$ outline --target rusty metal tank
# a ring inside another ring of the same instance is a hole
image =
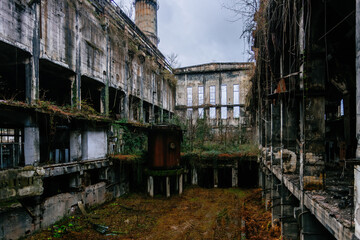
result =
[[[151,127],[149,131],[148,140],[149,164],[149,168],[156,169],[172,169],[180,167],[180,147],[182,139],[182,131],[180,127],[175,125],[157,125]]]

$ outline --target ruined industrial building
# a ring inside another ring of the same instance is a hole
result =
[[[261,187],[264,208],[271,212],[271,224],[263,223],[265,230],[280,227],[283,239],[360,239],[360,167],[360,110],[358,106],[360,97],[359,52],[360,30],[359,21],[360,1],[312,0],[261,0],[251,22],[255,24],[249,33],[253,38],[254,63],[210,63],[173,69],[158,49],[157,20],[158,0],[135,0],[135,23],[111,0],[0,0],[0,239],[18,239],[50,226],[61,219],[93,206],[97,206],[131,192],[147,193],[150,197],[181,195],[187,186],[197,185],[203,188]],[[231,227],[239,229],[232,239],[244,238],[242,231],[247,223],[240,216]],[[230,239],[229,235],[213,235],[213,239]],[[236,201],[226,192],[222,192],[232,205]],[[185,194],[190,203],[195,200]],[[229,226],[220,226],[228,232]]]

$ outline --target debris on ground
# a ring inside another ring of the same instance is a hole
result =
[[[194,240],[207,239],[243,239],[274,240],[280,238],[280,227],[271,225],[271,213],[265,211],[261,196],[261,189],[205,189],[194,187],[185,190],[182,196],[173,196],[169,199],[158,196],[151,198],[144,195],[134,194],[117,199],[83,215],[81,214],[65,218],[53,226],[60,226],[58,232],[54,231],[55,227],[51,227],[28,238],[32,240],[46,239],[46,240],[59,238],[66,239],[85,239],[89,240],[102,239],[141,239],[145,240],[178,239],[190,239]],[[86,215],[97,216],[89,221]]]

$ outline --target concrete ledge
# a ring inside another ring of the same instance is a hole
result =
[[[86,170],[96,169],[110,166],[113,163],[108,159],[97,159],[99,160],[94,160],[82,161],[70,163],[58,164],[43,166],[45,172],[43,177],[52,177],[67,174],[79,172]]]
[[[323,226],[338,240],[353,239],[354,235],[354,230],[350,229],[351,228],[346,226],[336,217],[338,216],[337,212],[334,212],[323,206],[314,198],[311,196],[310,192],[304,192],[304,204]],[[294,182],[295,180],[291,181],[288,175],[281,174],[280,166],[273,166],[272,168],[264,162],[264,164],[280,181],[283,177],[283,183],[287,188],[296,198],[301,199],[301,191],[298,184],[297,186]]]

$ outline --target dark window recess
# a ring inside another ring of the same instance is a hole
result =
[[[0,169],[5,169],[17,167],[23,165],[23,143],[22,130],[17,128],[0,128]]]
[[[41,163],[50,164],[66,163],[69,162],[70,156],[70,131],[68,126],[56,121],[50,126],[43,124],[42,126],[48,126],[46,127],[40,127],[40,141]]]

